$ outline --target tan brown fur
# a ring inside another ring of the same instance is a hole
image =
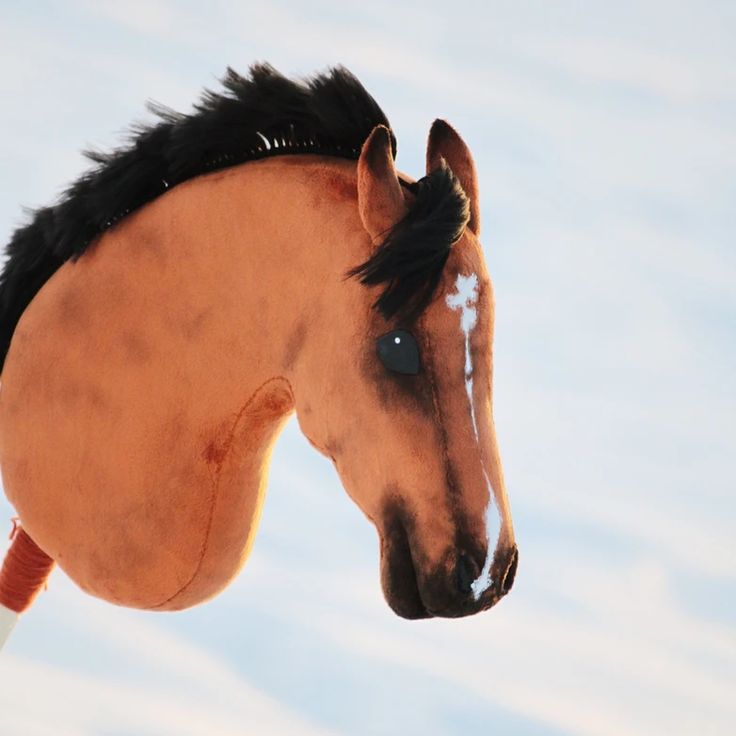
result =
[[[38,293],[18,323],[4,367],[0,392],[0,462],[7,494],[31,537],[87,592],[121,605],[160,610],[184,609],[216,594],[238,573],[252,545],[265,488],[270,450],[285,420],[295,409],[303,432],[320,451],[331,457],[349,494],[383,534],[386,509],[399,503],[412,530],[412,557],[426,608],[440,614],[451,605],[449,587],[453,572],[460,526],[472,539],[478,554],[485,553],[483,514],[489,498],[482,474],[486,466],[504,522],[498,550],[512,550],[514,539],[491,415],[491,344],[493,296],[478,240],[477,183],[469,154],[446,129],[431,138],[428,160],[454,162],[474,204],[473,225],[453,247],[437,296],[415,326],[428,381],[424,393],[387,375],[372,357],[374,340],[392,327],[371,307],[376,294],[345,274],[368,257],[379,238],[407,209],[391,158],[388,131],[377,126],[357,163],[324,157],[298,156],[253,162],[181,184],[109,230],[79,261],[65,263]],[[474,333],[475,388],[481,444],[474,439],[463,382],[463,346],[457,316],[443,301],[457,273],[473,271],[480,279],[479,327]]]

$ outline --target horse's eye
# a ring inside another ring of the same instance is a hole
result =
[[[396,373],[408,375],[418,375],[420,368],[419,350],[416,340],[409,332],[402,330],[394,330],[377,339],[377,353],[384,366],[389,370]]]

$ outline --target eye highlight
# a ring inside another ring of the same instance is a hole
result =
[[[420,361],[419,350],[416,340],[410,333],[404,330],[394,330],[378,338],[376,343],[377,353],[382,363],[391,372],[406,375],[418,375],[420,368]]]

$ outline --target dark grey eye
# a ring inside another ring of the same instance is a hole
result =
[[[408,375],[418,375],[420,368],[419,348],[415,339],[409,332],[403,330],[394,330],[377,339],[377,353],[384,366],[389,370],[396,373]]]

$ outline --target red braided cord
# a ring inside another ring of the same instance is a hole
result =
[[[22,527],[15,526],[11,537],[13,541],[0,570],[0,604],[20,614],[29,607],[45,583],[54,566],[54,560],[41,550]]]

